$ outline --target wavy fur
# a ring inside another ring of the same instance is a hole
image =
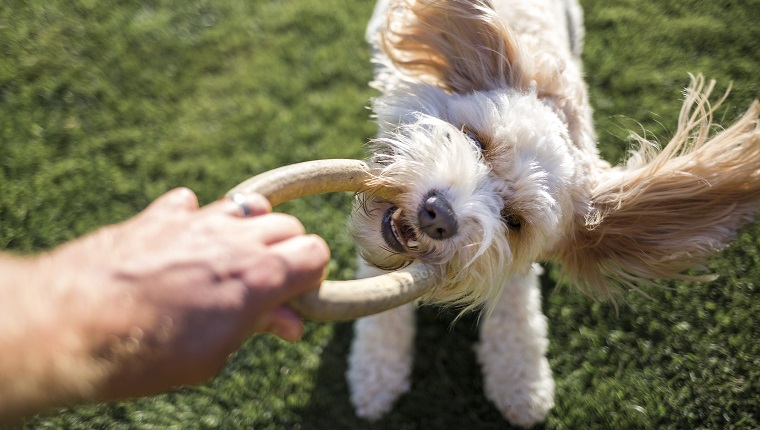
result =
[[[382,34],[384,51],[392,61],[412,74],[419,80],[426,81],[452,92],[461,93],[507,87],[527,89],[531,83],[532,71],[530,58],[515,41],[510,31],[498,17],[487,2],[459,1],[445,2],[425,0],[399,2],[391,11],[393,15],[391,23]]]
[[[706,87],[704,77],[692,77],[680,115],[677,130],[671,141],[659,152],[655,143],[636,136],[640,146],[626,164],[601,175],[602,179],[592,191],[593,210],[582,227],[575,232],[559,252],[559,260],[570,283],[591,292],[608,296],[616,294],[615,286],[622,285],[634,288],[655,279],[673,278],[706,281],[714,278],[710,275],[696,276],[683,273],[690,269],[702,269],[708,257],[728,245],[742,226],[753,220],[760,208],[760,104],[756,100],[741,118],[729,128],[713,134],[713,115],[728,93],[713,106],[708,100],[716,82],[710,81]]]

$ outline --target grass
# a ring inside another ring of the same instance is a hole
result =
[[[21,254],[42,251],[101,226],[127,219],[172,186],[190,186],[206,204],[252,174],[286,164],[315,158],[363,157],[363,143],[375,132],[366,107],[374,93],[365,84],[372,77],[362,33],[372,2],[341,0],[246,1],[242,0],[126,1],[107,4],[90,0],[5,0],[0,7],[0,249]],[[760,428],[760,295],[760,226],[746,227],[734,245],[712,260],[709,268],[722,276],[710,284],[663,282],[664,289],[647,289],[653,300],[631,293],[618,312],[609,304],[596,302],[568,288],[555,288],[553,269],[544,279],[545,311],[550,321],[550,361],[555,375],[557,404],[544,427],[548,429],[608,428],[625,429]],[[64,409],[27,420],[23,428],[122,429],[179,428],[336,429],[504,428],[509,426],[482,395],[482,381],[471,346],[478,336],[473,316],[449,328],[451,315],[432,309],[421,310],[412,389],[386,418],[372,425],[353,416],[343,375],[351,331],[350,324],[308,324],[304,341],[290,345],[269,337],[252,338],[232,359],[219,377],[207,384],[141,400]],[[718,79],[721,91],[733,81],[733,93],[718,118],[726,125],[760,95],[760,8],[756,2],[711,1],[585,0],[587,37],[584,57],[602,152],[609,161],[620,161],[629,145],[626,136],[633,130],[666,141],[673,131],[688,71]],[[281,208],[298,216],[309,230],[325,236],[332,248],[331,277],[346,279],[353,275],[353,247],[343,230],[351,196],[329,195],[296,201]]]

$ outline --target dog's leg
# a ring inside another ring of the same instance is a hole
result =
[[[545,356],[548,345],[546,317],[541,313],[541,296],[538,277],[542,270],[536,264],[528,275],[514,277],[507,281],[503,295],[492,313],[481,327],[481,340],[476,349],[484,376],[485,394],[509,421],[520,426],[528,427],[545,420],[549,410],[553,407],[554,383],[548,361]]]
[[[413,355],[413,344],[415,333],[414,304],[408,304],[385,312],[356,321],[354,328],[354,338],[352,343],[347,374],[351,400],[358,416],[372,420],[377,419],[390,410],[396,399],[409,389]],[[360,267],[359,276],[365,277],[377,274],[366,267]]]

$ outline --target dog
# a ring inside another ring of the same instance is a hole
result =
[[[371,143],[369,163],[378,176],[358,197],[349,225],[359,253],[358,277],[374,276],[421,259],[440,269],[441,283],[422,301],[456,307],[462,312],[481,310],[480,339],[476,349],[486,396],[511,423],[525,427],[544,421],[554,402],[554,382],[547,358],[547,321],[541,310],[538,261],[556,262],[566,282],[587,293],[614,299],[621,287],[637,289],[659,278],[710,280],[712,275],[684,275],[685,270],[701,267],[709,256],[727,245],[742,226],[752,221],[760,207],[760,105],[757,101],[730,127],[711,134],[714,106],[708,102],[714,83],[692,75],[674,137],[663,149],[642,137],[624,165],[613,166],[600,159],[580,56],[584,32],[582,10],[576,0],[380,0],[366,29],[376,73],[372,85],[381,92],[371,105],[380,131]],[[356,321],[347,374],[351,400],[359,417],[378,420],[409,387],[415,331],[414,303]],[[391,202],[375,196],[374,187],[395,187],[400,193]]]

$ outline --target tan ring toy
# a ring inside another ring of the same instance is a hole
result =
[[[318,289],[295,299],[287,304],[304,319],[319,321],[345,321],[367,316],[397,307],[420,298],[438,282],[438,272],[431,266],[418,261],[404,268],[387,274],[365,279],[346,281],[324,281]],[[301,197],[330,192],[360,191],[366,187],[366,183],[373,177],[364,161],[345,159],[312,161],[281,167],[250,178],[229,191],[228,196],[238,193],[258,193],[264,195],[273,206]],[[387,189],[388,195],[382,197],[390,197],[394,191]]]

